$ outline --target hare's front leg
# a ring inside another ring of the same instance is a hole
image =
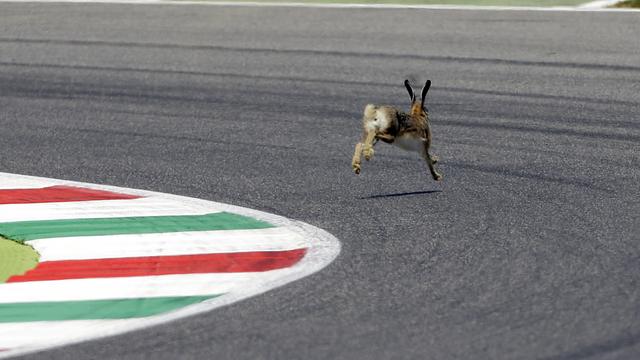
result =
[[[362,145],[364,145],[360,142],[358,142],[355,147],[355,151],[352,160],[352,168],[355,173],[355,174],[359,174],[361,170],[361,163]]]
[[[369,140],[370,134],[365,130],[363,130],[361,141],[356,144],[354,154],[352,160],[352,168],[355,173],[359,174],[361,170],[361,156],[365,147]],[[369,160],[369,158],[366,159]]]
[[[363,151],[365,158],[367,161],[371,159],[373,157],[374,153],[373,146],[375,141],[376,135],[375,131],[369,131],[366,133],[366,137],[363,144]]]

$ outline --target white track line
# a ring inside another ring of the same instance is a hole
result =
[[[260,251],[282,251],[305,248],[310,244],[298,233],[283,227],[262,229],[185,232],[150,234],[131,234],[107,236],[72,237],[33,240],[25,242],[34,248],[40,255],[40,262],[49,261],[116,258],[159,256],[189,255],[219,253],[230,253]]]
[[[505,6],[485,6],[463,5],[413,5],[391,4],[366,4],[350,3],[338,4],[308,3],[284,2],[251,2],[211,1],[191,1],[157,0],[0,0],[0,2],[27,3],[92,3],[115,4],[154,5],[196,5],[215,6],[238,7],[275,7],[298,8],[317,8],[340,9],[411,9],[434,10],[453,10],[494,11],[577,11],[581,12],[590,11],[619,12],[635,12],[640,11],[639,9],[598,8],[593,5],[584,7],[581,5],[574,7],[569,6],[547,7]]]

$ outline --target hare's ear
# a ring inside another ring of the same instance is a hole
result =
[[[408,79],[407,78],[404,82],[404,84],[411,98],[411,101],[412,103],[415,102],[415,95]]]
[[[427,93],[431,85],[431,80],[427,80],[422,90],[421,99],[421,103],[424,108],[424,104]]]

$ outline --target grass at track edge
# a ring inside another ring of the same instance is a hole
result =
[[[36,267],[38,263],[39,255],[31,246],[19,243],[0,236],[0,283],[4,283],[12,276],[17,275],[21,275],[30,270]]]
[[[629,0],[625,1],[622,1],[616,4],[611,6],[611,8],[636,8],[640,9],[640,0]]]

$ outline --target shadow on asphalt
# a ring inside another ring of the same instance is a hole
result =
[[[359,199],[373,199],[377,198],[396,197],[414,195],[419,195],[437,193],[442,192],[442,190],[430,190],[426,191],[406,192],[400,193],[382,194],[366,196],[367,197],[362,197]]]

